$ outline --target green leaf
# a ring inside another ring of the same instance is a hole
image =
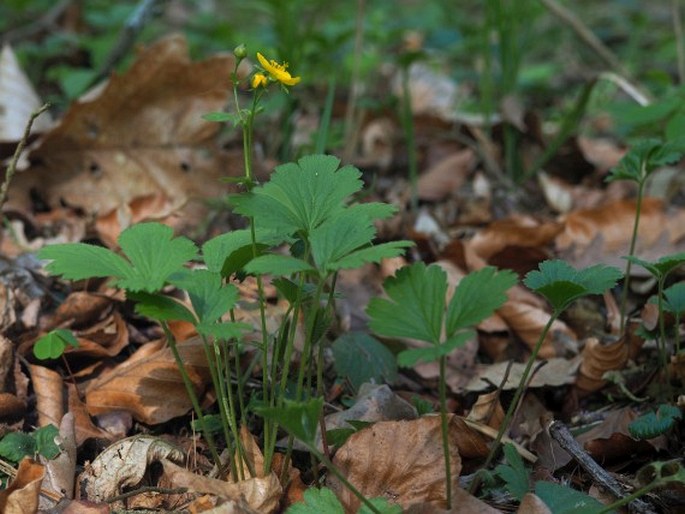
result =
[[[395,357],[386,346],[371,336],[362,332],[348,332],[334,341],[332,347],[334,358],[334,367],[338,376],[347,377],[356,392],[364,382],[385,383],[393,383],[397,378],[397,366]]]
[[[650,412],[641,416],[629,423],[628,429],[632,437],[639,439],[650,439],[666,433],[675,425],[676,421],[682,419],[682,413],[678,407],[666,404],[662,404],[658,408],[656,412]]]
[[[685,252],[681,252],[665,256],[664,256],[655,261],[651,262],[643,260],[634,256],[624,256],[625,259],[635,264],[637,264],[643,267],[651,273],[655,278],[660,279],[665,277],[680,266],[685,263]]]
[[[159,294],[139,292],[134,293],[130,292],[126,295],[128,299],[136,302],[134,309],[138,314],[160,321],[185,321],[194,325],[198,323],[195,315],[184,305],[175,299]]]
[[[312,255],[318,269],[322,271],[329,271],[329,264],[345,256],[354,250],[371,243],[376,232],[370,218],[358,215],[351,209],[346,209],[329,218],[311,231],[309,239],[311,243]]]
[[[249,332],[253,328],[250,324],[235,322],[224,322],[220,323],[212,322],[204,322],[197,325],[196,328],[199,333],[204,336],[226,341],[236,339],[241,339],[245,332]]]
[[[48,245],[38,252],[38,258],[52,261],[44,267],[51,275],[59,275],[68,280],[79,280],[92,278],[117,277],[124,277],[129,272],[129,264],[121,257],[110,250],[102,247],[81,243]]]
[[[406,248],[413,246],[414,242],[402,240],[384,243],[364,248],[354,251],[347,255],[335,261],[329,263],[327,267],[329,271],[336,271],[342,269],[352,269],[357,268],[367,263],[379,263],[382,259],[394,257],[404,254]]]
[[[210,324],[217,320],[235,306],[238,298],[238,289],[232,284],[223,285],[220,274],[206,270],[198,269],[196,270],[184,270],[171,276],[169,282],[188,293],[195,313],[201,323]]]
[[[448,307],[446,322],[446,331],[448,336],[453,335],[457,330],[476,325],[489,316],[506,302],[506,291],[515,285],[517,281],[517,275],[510,271],[498,271],[493,267],[489,266],[469,274],[460,281],[456,289]]]
[[[553,514],[597,514],[605,508],[603,504],[588,495],[577,490],[550,482],[538,481],[535,486],[535,494],[549,507]]]
[[[290,434],[294,436],[310,448],[316,448],[315,442],[319,420],[323,407],[323,398],[313,398],[305,402],[297,402],[288,400],[284,400],[284,406],[276,407],[256,406],[253,410],[266,419],[275,421]]]
[[[247,273],[259,275],[270,274],[278,276],[288,276],[296,273],[314,271],[314,268],[307,262],[291,256],[276,254],[267,254],[256,258],[250,261],[244,268]]]
[[[41,360],[54,359],[58,358],[63,355],[67,345],[78,347],[78,341],[70,330],[64,329],[56,329],[46,334],[37,340],[33,347],[33,353],[35,357]]]
[[[470,339],[475,338],[475,332],[468,330],[456,334],[443,343],[422,348],[414,348],[400,352],[397,359],[399,367],[411,367],[420,362],[431,362],[449,354],[455,349],[461,347]]]
[[[360,171],[353,167],[348,166],[338,169],[339,161],[336,157],[324,155],[311,155],[302,158],[296,163],[289,163],[277,167],[268,182],[263,186],[254,188],[250,194],[234,197],[230,200],[238,213],[255,218],[256,228],[268,230],[287,235],[291,235],[301,231],[307,235],[329,217],[343,209],[345,198],[361,189]]]
[[[232,121],[235,117],[235,113],[221,112],[213,112],[202,115],[202,119],[207,120],[205,121],[220,122]]]
[[[50,273],[60,275],[67,279],[77,280],[98,277],[113,276],[117,286],[130,291],[156,292],[163,287],[167,278],[173,273],[181,269],[184,264],[196,256],[197,250],[193,242],[184,237],[173,238],[173,231],[170,227],[157,223],[142,223],[131,226],[123,232],[119,238],[119,243],[129,262],[108,249],[80,243],[48,246],[39,252],[39,258],[54,260],[45,267]]]
[[[337,429],[331,429],[326,432],[326,441],[329,446],[341,447],[347,440],[352,434],[356,433],[356,430],[353,428],[339,428]]]
[[[304,491],[304,502],[300,503],[296,503],[292,505],[287,509],[286,514],[345,514],[345,511],[341,503],[332,490],[325,488],[318,489],[313,486]]]
[[[15,463],[20,462],[25,456],[33,457],[36,452],[36,445],[35,436],[21,432],[10,432],[0,440],[0,456]]]
[[[503,449],[508,465],[498,465],[495,469],[495,473],[505,482],[507,490],[517,499],[521,501],[528,492],[530,488],[527,470],[521,457],[512,443],[504,443]]]
[[[49,424],[34,431],[34,435],[36,443],[36,452],[38,453],[47,459],[51,460],[57,457],[60,453],[60,449],[56,442],[56,437],[59,436],[59,430],[53,424]]]
[[[436,344],[440,342],[443,318],[445,313],[446,275],[442,269],[434,265],[427,267],[421,262],[400,269],[395,276],[385,280],[384,287],[389,299],[381,298],[372,298],[366,311],[370,318],[370,326],[374,332],[382,336],[418,339]]]
[[[617,167],[612,169],[606,180],[608,181],[623,180],[630,180],[639,183],[643,183],[650,174],[657,168],[678,161],[681,157],[683,152],[682,143],[678,140],[664,143],[658,139],[649,138],[640,140],[636,142],[626,155],[622,158]]]
[[[563,260],[550,260],[541,262],[538,269],[528,273],[523,281],[526,286],[544,296],[556,312],[562,311],[573,301],[583,296],[595,294],[601,294],[605,291],[615,286],[617,281],[622,277],[621,271],[616,268],[600,264],[580,270],[576,270]]]
[[[677,315],[682,315],[685,311],[685,282],[680,282],[671,286],[663,291],[664,297],[664,308],[669,311]]]
[[[204,261],[209,271],[216,272],[222,272],[225,262],[231,254],[242,248],[247,247],[251,249],[251,233],[247,228],[242,230],[237,230],[220,235],[211,239],[203,244],[202,251]]]
[[[117,281],[118,286],[131,291],[138,291],[155,292],[161,289],[170,275],[182,269],[186,263],[197,256],[197,249],[194,243],[185,237],[174,238],[172,228],[159,223],[142,223],[131,226],[123,232],[118,240],[122,250],[132,265],[126,275]]]

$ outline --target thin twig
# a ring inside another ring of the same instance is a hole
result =
[[[354,57],[350,85],[350,96],[348,100],[344,121],[346,142],[343,154],[345,161],[350,161],[355,148],[358,136],[359,124],[360,120],[357,111],[357,102],[362,85],[360,80],[361,62],[364,38],[364,20],[366,0],[357,0],[357,12],[354,45]]]
[[[71,4],[73,0],[62,0],[56,4],[42,16],[38,18],[26,25],[9,30],[2,35],[0,39],[5,43],[10,43],[23,40],[45,31],[47,32],[54,28],[58,20]]]
[[[630,76],[629,72],[625,69],[617,57],[583,22],[575,13],[560,4],[555,0],[539,0],[547,9],[558,17],[570,27],[582,41],[592,49],[598,56],[603,61],[611,68],[623,75]]]
[[[578,463],[600,486],[618,499],[625,498],[627,495],[620,483],[605,470],[583,449],[570,432],[567,426],[561,422],[553,419],[546,428],[551,437],[566,451],[575,459]],[[654,510],[643,500],[636,499],[629,504],[629,511],[642,514],[654,514]]]
[[[128,53],[135,42],[138,36],[154,13],[154,8],[163,0],[141,0],[127,20],[123,28],[115,45],[109,53],[104,63],[100,68],[97,74],[91,82],[91,86],[106,78],[109,74]]]
[[[19,158],[27,143],[33,123],[37,117],[48,109],[50,105],[46,103],[36,111],[32,112],[26,125],[24,133],[16,148],[13,156],[8,166],[4,180],[0,188],[0,211],[1,211],[7,199],[7,193],[11,182],[16,172],[16,169]]]
[[[184,487],[172,488],[165,488],[150,486],[144,486],[137,489],[106,499],[106,503],[112,503],[126,499],[131,497],[150,492],[156,492],[162,494],[182,494],[188,492],[188,489]]]

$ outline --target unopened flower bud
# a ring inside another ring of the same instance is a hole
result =
[[[247,55],[247,49],[245,44],[240,44],[234,48],[233,53],[234,55],[239,61],[244,59]]]

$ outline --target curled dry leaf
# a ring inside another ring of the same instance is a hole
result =
[[[535,346],[543,329],[549,321],[550,316],[545,307],[545,302],[530,291],[519,285],[515,285],[507,293],[508,299],[498,311],[499,316],[507,323],[510,328],[531,350]],[[550,358],[560,355],[565,355],[569,349],[573,352],[576,346],[576,337],[574,333],[564,322],[556,319],[547,334],[538,354],[539,358]]]
[[[118,495],[127,487],[135,487],[140,483],[149,467],[154,462],[169,460],[179,462],[183,461],[184,455],[179,449],[155,437],[144,435],[138,435],[117,442],[105,449],[84,471],[79,477],[80,490],[84,492],[88,500],[99,502],[107,500]]]
[[[76,445],[80,446],[88,439],[94,438],[109,441],[113,439],[112,434],[94,424],[87,410],[86,406],[81,400],[75,386],[70,383],[67,384],[68,396],[68,407],[69,411],[74,417]]]
[[[41,456],[41,460],[45,466],[45,478],[42,489],[54,492],[57,496],[63,496],[70,499],[73,498],[77,457],[77,453],[75,429],[75,416],[68,411],[63,417],[59,426],[59,438],[60,454],[53,459],[48,460]]]
[[[218,181],[221,176],[243,173],[235,168],[240,159],[230,159],[218,146],[214,138],[221,125],[201,119],[203,114],[223,109],[230,91],[229,81],[235,62],[231,54],[220,55],[198,62],[190,62],[186,40],[181,36],[175,35],[163,39],[144,50],[126,73],[113,76],[95,98],[84,99],[72,105],[56,128],[49,132],[30,156],[34,165],[16,177],[10,189],[8,207],[31,206],[30,190],[39,195],[49,206],[64,204],[79,207],[90,214],[107,215],[114,210],[121,210],[120,223],[124,223],[136,199],[162,193],[166,200],[161,205],[167,210],[154,213],[157,217],[165,216],[189,202],[223,193]]]
[[[86,391],[86,403],[91,416],[114,410],[124,410],[132,413],[136,420],[149,424],[158,424],[189,412],[191,405],[184,384],[171,350],[167,347],[163,347],[163,340],[144,345],[126,361],[91,382]],[[178,349],[196,393],[201,396],[210,380],[203,344],[199,337],[178,344]]]
[[[468,414],[467,419],[476,422],[495,428],[499,427],[504,417],[504,412],[499,401],[499,392],[496,390],[489,393],[479,395],[475,403]]]
[[[4,514],[24,514],[37,512],[39,504],[39,497],[41,486],[45,471],[43,466],[27,457],[20,462],[16,477],[13,480],[4,491],[0,491],[0,511]]]
[[[404,510],[414,503],[430,503],[441,507],[445,507],[445,477],[441,439],[440,416],[430,416],[408,421],[395,421],[379,422],[352,435],[338,451],[333,462],[348,480],[368,498],[382,497],[394,504],[400,504]],[[451,416],[448,431],[453,484],[452,489],[458,489],[458,479],[461,469],[461,460],[457,443],[458,433],[464,425],[456,422],[455,418]],[[360,502],[335,476],[328,476],[329,484],[343,504],[347,512],[357,512]]]
[[[272,472],[262,478],[256,477],[237,482],[231,482],[210,478],[195,474],[165,459],[162,462],[166,477],[174,487],[186,487],[188,491],[203,494],[212,494],[235,503],[235,507],[246,514],[269,514],[274,512],[278,509],[283,490],[276,474]]]
[[[59,426],[64,412],[63,404],[64,400],[63,380],[60,374],[44,366],[30,365],[29,369],[33,386],[36,396],[36,408],[39,426],[45,426],[49,424]]]
[[[417,184],[418,196],[421,200],[436,201],[443,199],[461,187],[467,181],[475,162],[475,153],[469,148],[457,152],[445,158],[421,174]]]
[[[581,362],[578,375],[576,379],[576,387],[586,392],[594,392],[599,390],[607,383],[602,377],[606,371],[619,370],[624,368],[629,357],[629,349],[622,338],[617,341],[606,343],[601,342],[598,338],[592,337],[587,340],[581,354]]]
[[[487,261],[497,254],[504,251],[507,247],[524,248],[541,248],[546,246],[556,238],[564,227],[558,223],[552,222],[542,223],[528,216],[515,215],[509,218],[493,222],[486,228],[478,233],[469,241],[465,244],[478,256]]]

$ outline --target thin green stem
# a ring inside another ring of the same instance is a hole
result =
[[[418,169],[415,138],[414,123],[412,109],[412,101],[409,80],[409,65],[402,67],[402,119],[405,135],[408,157],[409,179],[411,187],[411,210],[415,217],[418,211]]]
[[[381,514],[381,511],[372,504],[340,471],[327,456],[318,451],[318,449],[312,444],[308,444],[308,448],[313,455],[328,468],[328,470],[336,476],[351,493],[355,496],[370,510],[375,514]]]
[[[657,295],[658,309],[659,333],[661,342],[659,346],[659,353],[662,367],[667,374],[668,372],[667,341],[666,339],[663,292],[666,275],[664,275],[658,279],[658,283]]]
[[[305,371],[309,370],[312,351],[314,343],[313,338],[318,308],[321,300],[321,296],[324,282],[322,280],[317,286],[313,299],[312,307],[307,320],[307,326],[302,356],[299,367],[295,401],[301,401],[304,387]]]
[[[636,204],[636,211],[628,255],[633,256],[634,254],[638,235],[638,231],[641,213],[643,194],[647,174],[645,168],[645,164],[643,164],[642,176],[644,177],[638,184],[638,190]],[[628,259],[626,266],[622,295],[621,294],[620,319],[620,334],[624,336],[627,320],[626,311],[628,294],[629,290],[632,266],[632,262]]]
[[[452,505],[452,476],[450,458],[450,449],[448,428],[447,407],[446,382],[446,356],[442,355],[439,360],[439,393],[440,407],[441,425],[442,441],[444,456],[446,488],[446,495],[447,509],[450,510]]]
[[[529,358],[516,391],[498,431],[495,441],[492,444],[490,450],[483,466],[483,469],[487,469],[494,459],[498,452],[502,439],[507,431],[510,423],[517,408],[523,393],[533,366],[540,349],[551,327],[564,308],[558,310],[554,310],[543,330]],[[473,495],[480,485],[480,481],[477,477],[471,484],[470,491]]]
[[[624,506],[628,504],[634,500],[648,493],[654,489],[663,485],[665,485],[660,481],[655,481],[629,495],[622,498],[611,504],[606,506],[595,514],[604,514],[609,513],[615,511]]]
[[[202,409],[194,389],[193,384],[188,374],[184,363],[178,350],[174,336],[166,322],[161,322],[162,328],[166,336],[169,347],[175,360],[191,402],[208,445],[211,454],[216,466],[220,468],[222,464],[214,439],[207,426]]]

